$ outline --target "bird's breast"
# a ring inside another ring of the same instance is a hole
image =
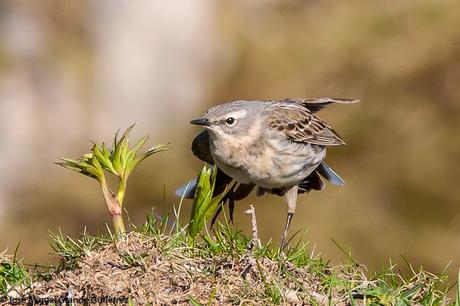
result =
[[[249,172],[250,168],[249,164],[252,159],[251,153],[250,155],[245,146],[241,144],[242,143],[237,144],[230,142],[211,141],[210,144],[211,154],[217,166],[225,173],[240,183],[247,184],[252,182]]]

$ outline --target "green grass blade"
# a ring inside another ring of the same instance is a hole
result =
[[[204,228],[206,223],[215,212],[222,198],[223,194],[213,198],[213,194],[217,175],[217,168],[207,165],[205,165],[198,176],[196,189],[191,213],[189,229],[189,235],[192,239],[196,237],[200,231]]]
[[[460,306],[460,270],[459,268],[457,283],[457,288],[456,301],[455,306]]]

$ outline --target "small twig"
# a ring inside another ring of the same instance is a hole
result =
[[[250,208],[244,212],[247,215],[251,215],[252,233],[252,239],[249,245],[248,244],[248,249],[252,249],[255,246],[259,248],[261,248],[261,242],[259,238],[258,233],[256,217],[255,210],[253,206],[254,205],[250,205]]]

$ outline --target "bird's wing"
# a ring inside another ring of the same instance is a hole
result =
[[[316,190],[320,191],[324,189],[325,185],[321,178],[318,174],[316,170],[315,170],[306,178],[299,184],[299,188],[298,192],[301,193],[309,192],[312,190]]]
[[[192,143],[192,147],[191,148],[194,155],[201,160],[205,162],[210,164],[214,164],[214,163],[210,150],[209,139],[209,135],[208,131],[205,130],[199,134],[195,137]]]
[[[201,160],[205,162],[213,165],[214,163],[212,156],[210,152],[209,139],[209,133],[205,130],[199,134],[195,137],[192,143],[192,151],[195,156]],[[228,184],[232,181],[232,178],[226,175],[222,170],[218,168],[216,179],[215,187],[213,197],[223,192]],[[192,188],[195,186],[189,186],[190,191],[186,194],[193,196],[187,198],[193,198],[194,189]],[[178,189],[177,193],[181,192],[183,189]],[[195,183],[196,186],[196,180]]]
[[[197,177],[195,177],[185,184],[177,188],[175,191],[176,196],[186,199],[193,199],[196,190],[197,184]]]
[[[327,124],[322,120],[312,114],[312,112],[301,104],[283,101],[283,102],[274,103],[269,110],[268,119],[268,127],[283,133],[291,140],[295,142],[328,146],[345,144],[342,138]]]
[[[289,98],[282,100],[277,101],[280,102],[285,102],[296,103],[301,105],[308,109],[311,113],[315,113],[319,111],[329,105],[332,104],[338,103],[339,104],[349,104],[358,102],[360,101],[356,99],[344,98],[328,98],[324,97],[326,98],[313,98],[297,99],[293,99]]]
[[[255,186],[254,184],[239,184],[238,187],[236,187],[233,193],[233,196],[236,202],[243,199],[247,197],[251,193]]]

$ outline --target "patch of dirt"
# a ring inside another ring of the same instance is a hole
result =
[[[149,303],[156,305],[189,304],[194,301],[206,304],[211,300],[213,305],[244,304],[271,304],[269,291],[277,292],[276,284],[280,283],[280,302],[299,304],[313,297],[321,304],[326,302],[327,297],[317,292],[319,288],[319,280],[315,280],[305,269],[300,269],[286,263],[284,264],[285,274],[291,275],[291,280],[287,279],[280,280],[279,264],[266,258],[256,259],[250,253],[238,260],[227,257],[217,256],[204,259],[198,256],[189,256],[193,251],[189,248],[171,248],[171,251],[161,254],[156,245],[157,241],[137,233],[130,233],[124,241],[105,246],[96,251],[87,252],[79,262],[75,270],[64,270],[53,275],[50,281],[33,284],[30,294],[39,299],[63,299],[71,297],[80,302],[95,304],[109,302],[127,304],[129,299],[133,304],[142,305]]]

